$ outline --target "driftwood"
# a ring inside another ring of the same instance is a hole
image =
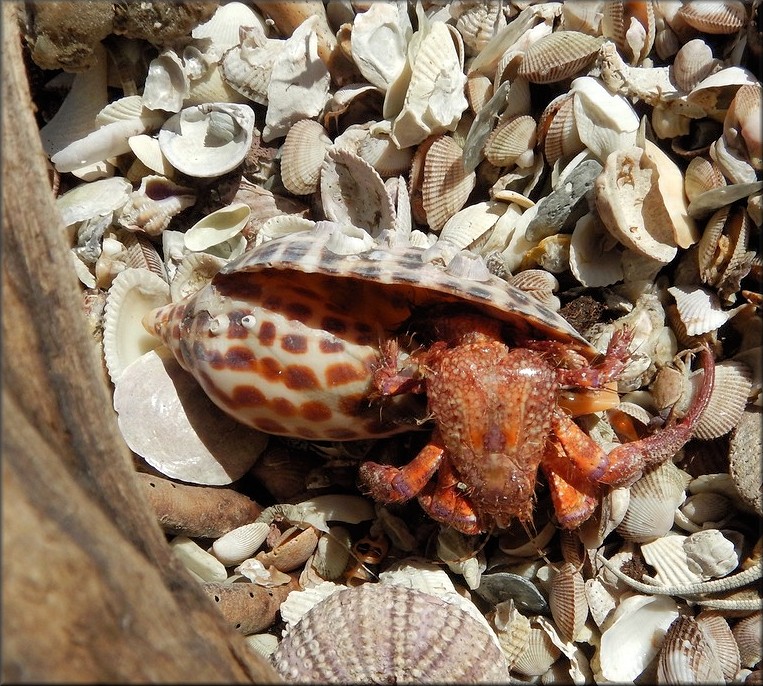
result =
[[[223,618],[202,589],[175,561],[143,492],[138,488],[129,452],[118,431],[103,370],[91,343],[81,308],[79,286],[70,263],[64,229],[56,213],[22,59],[15,3],[3,3],[2,93],[3,155],[2,197],[3,229],[3,317],[2,600],[3,682],[73,681],[82,682],[275,682],[276,673]]]

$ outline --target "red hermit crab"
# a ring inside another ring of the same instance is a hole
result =
[[[338,233],[327,221],[315,229],[268,242],[226,265],[207,286],[185,300],[157,309],[145,318],[146,328],[160,337],[216,404],[241,422],[269,433],[318,440],[344,440],[382,437],[419,427],[428,418],[435,424],[429,443],[403,468],[366,462],[360,469],[362,487],[380,502],[402,502],[415,497],[432,518],[470,535],[531,516],[537,469],[543,468],[560,524],[572,529],[593,513],[601,486],[634,481],[644,468],[670,458],[689,438],[712,392],[714,364],[709,350],[702,351],[704,382],[687,415],[655,434],[605,453],[563,410],[559,400],[564,389],[599,389],[616,380],[627,358],[628,333],[613,338],[603,358],[561,317],[527,294],[486,272],[479,280],[458,278],[445,269],[422,260],[422,250],[410,247],[376,248],[353,254],[336,253]]]

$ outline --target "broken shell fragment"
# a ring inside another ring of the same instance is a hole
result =
[[[407,682],[456,683],[500,682],[509,678],[506,663],[495,640],[484,626],[458,607],[430,594],[396,585],[371,583],[335,592],[309,610],[287,634],[274,654],[275,667],[285,679],[307,683]]]
[[[162,153],[174,168],[190,177],[209,178],[219,176],[237,167],[244,159],[251,145],[254,126],[254,112],[247,104],[223,103],[207,103],[186,108],[166,121],[160,130],[158,138]]]

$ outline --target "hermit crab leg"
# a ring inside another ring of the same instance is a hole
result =
[[[475,535],[481,533],[482,529],[469,498],[459,486],[460,480],[447,459],[438,469],[437,480],[426,485],[418,497],[420,505],[430,517],[467,535]]]
[[[596,484],[588,480],[581,474],[576,471],[561,445],[554,441],[549,441],[544,452],[543,458],[540,466],[546,478],[555,512],[560,526],[565,529],[575,529],[590,517],[595,510],[598,502]]]
[[[434,474],[442,462],[445,450],[438,431],[435,430],[429,442],[411,462],[400,468],[389,465],[383,465],[369,461],[361,465],[359,475],[361,482],[375,500],[385,503],[402,503],[416,496],[424,487]]]

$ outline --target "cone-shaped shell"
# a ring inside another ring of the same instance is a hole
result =
[[[429,594],[395,585],[372,583],[336,592],[313,607],[285,637],[274,654],[275,667],[286,680],[305,683],[398,683],[402,682],[457,683],[501,682],[508,679],[508,669],[498,646],[485,627],[463,610]]]
[[[296,195],[307,195],[318,191],[319,185],[320,171],[327,150],[331,144],[331,140],[323,126],[314,120],[304,119],[293,125],[287,134],[281,150],[281,178],[285,188]]]
[[[439,231],[450,217],[463,207],[476,183],[476,174],[465,170],[463,162],[463,151],[451,136],[442,136],[433,142],[426,153],[421,189],[423,207],[429,227],[435,231]]]
[[[533,83],[550,83],[564,80],[578,74],[590,65],[603,42],[603,38],[589,35],[576,31],[556,31],[545,36],[534,42],[525,53],[516,75],[522,77]]]

